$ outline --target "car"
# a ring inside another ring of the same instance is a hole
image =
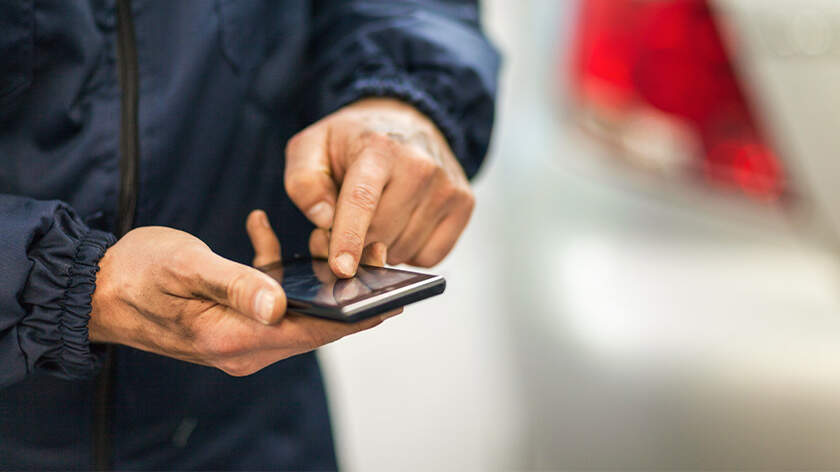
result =
[[[838,145],[840,90],[837,86],[840,70],[840,3],[816,0],[582,0],[578,11],[569,66],[570,80],[561,82],[569,98],[568,105],[581,129],[611,148],[609,155],[652,176],[644,184],[705,213],[749,220],[765,227],[767,231],[783,231],[792,224],[810,241],[835,246],[840,240],[840,188],[835,184],[838,168],[833,157]]]
[[[484,0],[486,26],[506,57],[492,156],[475,183],[477,204],[473,220],[452,256],[435,270],[451,282],[446,296],[412,308],[375,331],[346,339],[322,351],[343,465],[357,470],[830,469],[840,468],[840,315],[840,262],[836,221],[840,212],[834,151],[840,148],[840,106],[835,68],[840,64],[840,1],[828,0]],[[582,57],[595,52],[587,35],[622,36],[606,43],[600,68],[628,68],[633,58],[653,54],[635,49],[641,26],[658,22],[674,42],[690,51],[670,50],[670,60],[655,64],[651,100],[630,81],[599,81]],[[730,133],[704,131],[697,109],[733,108]],[[592,21],[594,13],[616,18],[613,22]]]

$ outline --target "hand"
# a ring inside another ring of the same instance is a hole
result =
[[[349,334],[373,327],[394,312],[354,324],[345,324],[286,313],[286,297],[278,282],[258,270],[223,258],[212,252],[206,244],[187,233],[164,227],[142,227],[129,232],[107,251],[101,261],[93,295],[89,334],[92,342],[117,343],[189,362],[216,367],[232,375],[248,375],[282,359],[311,350]],[[280,259],[280,245],[263,211],[255,211],[248,216],[246,227],[255,250],[254,265],[263,265]]]
[[[392,264],[407,263],[425,267],[435,265],[450,252],[469,220],[474,204],[474,198],[463,171],[441,133],[429,119],[409,105],[394,99],[370,98],[351,104],[305,129],[290,140],[286,149],[285,187],[290,197],[315,225],[322,230],[330,229],[327,253],[331,269],[341,278],[354,275],[365,248],[377,243],[387,248],[387,263]]]

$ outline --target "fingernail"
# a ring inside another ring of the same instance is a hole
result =
[[[344,253],[336,257],[335,263],[340,272],[344,275],[351,276],[355,271],[355,260],[352,255],[348,253]]]
[[[267,290],[260,290],[257,294],[254,301],[254,307],[257,317],[265,324],[270,324],[272,319],[276,298],[274,294]]]
[[[328,228],[332,226],[333,212],[333,206],[326,202],[319,202],[310,208],[308,212],[308,216],[312,222],[321,228]]]
[[[277,288],[281,288],[281,284],[278,281],[278,280],[271,276],[265,273],[261,273],[261,275],[264,281],[273,287]]]

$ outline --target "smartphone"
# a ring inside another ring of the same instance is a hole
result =
[[[259,268],[280,282],[286,294],[288,310],[297,313],[345,322],[355,322],[443,293],[446,283],[442,276],[425,274],[397,269],[360,265],[355,277],[347,279],[336,278],[325,259],[307,258],[274,263]]]

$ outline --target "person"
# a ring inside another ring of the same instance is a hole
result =
[[[322,382],[313,348],[382,322],[382,318],[346,325],[285,313],[286,302],[280,284],[251,266],[308,253],[326,257],[337,276],[352,277],[360,262],[433,266],[451,250],[470,217],[474,201],[468,182],[486,154],[492,125],[498,56],[481,31],[477,2],[464,0],[187,0],[172,2],[137,0],[0,0],[0,431],[0,469],[335,469],[336,463]]]

